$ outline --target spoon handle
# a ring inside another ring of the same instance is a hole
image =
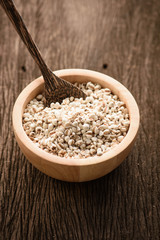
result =
[[[0,3],[3,8],[11,21],[16,30],[24,43],[27,47],[33,58],[35,60],[39,67],[42,73],[42,75],[48,75],[50,74],[50,70],[45,63],[37,47],[27,29],[21,17],[12,0],[0,0]]]

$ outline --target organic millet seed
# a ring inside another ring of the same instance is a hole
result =
[[[123,102],[107,88],[102,88],[99,84],[89,83],[77,84],[79,83],[74,84],[85,92],[87,96],[85,100],[72,97],[64,99],[62,103],[51,103],[49,108],[44,106],[44,99],[41,93],[35,99],[31,100],[24,111],[23,116],[23,128],[29,138],[40,148],[49,153],[55,154],[62,157],[66,157],[85,158],[93,156],[100,156],[114,147],[121,142],[127,134],[130,124],[129,115],[128,110]]]

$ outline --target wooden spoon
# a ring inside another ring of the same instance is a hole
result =
[[[23,21],[12,0],[0,0],[0,3],[3,8],[20,36],[24,43],[27,47],[34,60],[35,60],[39,67],[43,76],[45,83],[45,88],[44,93],[46,101],[46,105],[49,106],[51,102],[59,102],[61,103],[63,99],[67,98],[72,96],[76,98],[83,98],[83,100],[86,96],[84,92],[70,83],[58,77],[48,68],[41,55],[35,43],[32,39]]]

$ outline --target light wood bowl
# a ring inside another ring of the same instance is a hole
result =
[[[65,70],[54,71],[56,75],[68,81],[73,82],[86,82],[90,81],[95,83],[99,83],[101,86],[110,88],[113,93],[119,96],[119,97],[126,105],[129,111],[130,119],[130,125],[129,130],[123,141],[111,150],[101,156],[91,157],[83,159],[67,158],[60,157],[46,152],[38,147],[29,139],[24,130],[22,124],[22,115],[26,106],[30,100],[37,96],[37,95],[43,91],[44,83],[42,76],[38,78],[29,84],[20,94],[16,101],[14,106],[12,118],[13,122],[13,127],[16,139],[20,148],[28,160],[37,168],[44,173],[54,178],[65,181],[74,182],[81,182],[96,179],[105,175],[120,165],[127,156],[132,148],[136,138],[139,126],[140,118],[139,114],[139,110],[135,100],[129,91],[122,84],[110,77],[101,73],[93,71],[88,70],[76,69],[67,69]]]

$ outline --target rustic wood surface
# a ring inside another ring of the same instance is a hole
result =
[[[2,9],[0,7],[0,87],[1,91],[0,98],[0,177],[0,239],[4,240],[13,239],[19,240],[23,239],[84,240],[124,240],[128,239],[139,240],[158,240],[160,236],[160,150],[160,34],[160,1],[156,0],[80,0],[76,1],[72,0],[15,0],[16,5],[23,17],[27,26],[38,46],[45,60],[53,70],[68,68],[84,68],[94,70],[108,74],[121,82],[132,92],[140,108],[141,120],[139,135],[133,150],[121,166],[106,176],[95,181],[83,183],[66,183],[51,178],[41,173],[28,162],[21,152],[15,140],[12,128],[11,116],[14,103],[18,95],[27,84],[40,75],[39,70]]]

